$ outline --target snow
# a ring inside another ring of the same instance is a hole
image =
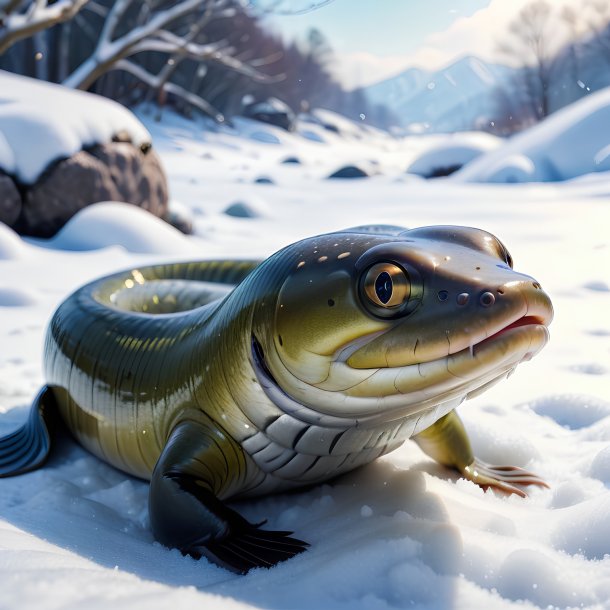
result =
[[[598,173],[560,184],[475,184],[453,180],[426,181],[403,174],[406,167],[432,143],[426,138],[398,140],[352,126],[361,137],[337,134],[311,122],[306,129],[321,136],[324,143],[261,124],[255,130],[270,136],[267,143],[250,137],[254,122],[214,130],[167,114],[159,124],[141,112],[169,174],[172,196],[192,210],[195,235],[188,238],[146,218],[137,209],[107,203],[82,211],[52,243],[25,242],[0,225],[0,434],[7,434],[24,420],[30,402],[43,380],[40,359],[45,325],[55,306],[81,283],[117,269],[165,260],[212,257],[264,257],[286,244],[306,236],[372,222],[415,227],[440,223],[478,226],[498,235],[510,249],[517,269],[536,277],[550,294],[556,311],[548,347],[508,379],[459,408],[476,452],[482,459],[524,465],[547,480],[551,489],[533,488],[526,499],[487,492],[433,463],[412,442],[370,465],[329,483],[293,493],[238,503],[239,510],[251,521],[268,520],[268,528],[293,530],[312,545],[307,552],[272,569],[237,577],[211,564],[185,557],[154,542],[148,526],[147,483],[131,478],[92,457],[73,442],[66,442],[47,468],[0,482],[0,609],[9,610],[76,608],[99,609],[232,608],[375,610],[394,608],[523,610],[547,607],[604,609],[610,607],[610,405],[609,236],[608,174]],[[354,181],[325,179],[338,164],[374,162],[379,175]],[[236,201],[266,213],[244,218],[227,215],[225,210]],[[272,178],[273,184],[254,183],[262,174]],[[282,164],[289,155],[300,158],[301,164]],[[582,152],[570,148],[576,167]],[[548,154],[558,154],[555,139]]]
[[[150,136],[146,130],[129,111],[116,102],[81,91],[71,91],[59,86],[0,71],[0,170],[12,175],[20,182],[26,184],[33,184],[49,164],[59,159],[68,157],[86,147],[111,141],[113,136],[121,132],[126,132],[137,146],[150,140]]]
[[[57,234],[48,240],[31,239],[31,243],[36,243],[44,247],[72,251],[92,250],[115,246],[120,246],[131,252],[193,256],[200,252],[197,244],[186,237],[176,229],[155,216],[134,205],[117,202],[101,202],[86,207],[73,216]]]
[[[527,131],[515,135],[503,146],[480,157],[454,175],[454,179],[459,181],[500,183],[511,182],[550,182],[567,180],[594,172],[606,172],[610,170],[610,147],[607,136],[607,127],[610,122],[610,87],[587,96],[577,102],[558,111]]]
[[[428,177],[436,175],[445,170],[460,168],[481,155],[499,147],[503,141],[493,135],[480,132],[462,132],[443,137],[441,141],[425,150],[413,162],[407,169],[407,173]]]

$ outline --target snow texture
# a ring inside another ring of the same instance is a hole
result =
[[[307,552],[272,569],[258,569],[245,576],[235,576],[203,560],[197,561],[155,543],[148,527],[147,484],[114,470],[69,440],[45,468],[20,477],[0,480],[0,609],[9,610],[76,608],[136,610],[222,608],[382,610],[393,608],[526,610],[536,608],[586,608],[600,610],[610,607],[610,412],[608,389],[610,385],[610,293],[607,289],[610,259],[608,174],[597,174],[563,184],[475,185],[451,180],[425,181],[404,175],[404,168],[431,145],[425,138],[398,140],[353,126],[346,136],[309,122],[306,129],[320,140],[262,125],[255,128],[269,137],[266,142],[250,138],[251,121],[236,130],[206,128],[167,114],[159,125],[143,114],[168,171],[173,196],[192,209],[196,235],[190,238],[177,234],[169,233],[118,206],[106,204],[84,211],[48,249],[0,227],[0,434],[6,434],[24,421],[29,404],[43,380],[40,364],[44,327],[55,306],[81,283],[121,268],[175,258],[210,257],[264,257],[301,237],[361,224],[380,223],[415,227],[439,223],[477,226],[497,234],[510,249],[517,269],[536,277],[552,297],[556,314],[548,347],[508,379],[459,408],[477,455],[488,461],[510,462],[532,469],[550,483],[550,489],[532,489],[527,499],[486,492],[431,461],[411,442],[377,462],[326,484],[297,492],[239,503],[238,509],[251,521],[268,520],[268,528],[291,530],[312,544]],[[375,163],[381,174],[356,181],[333,181],[324,179],[338,163]],[[227,206],[237,201],[267,210],[264,216],[243,218],[226,215]],[[261,174],[273,178],[273,184],[255,184]],[[280,163],[288,156],[299,157],[301,165]],[[547,153],[559,154],[555,140],[550,139]],[[100,239],[93,228],[107,222]],[[571,147],[575,167],[581,155]],[[76,239],[82,252],[70,251]]]
[[[197,245],[172,226],[157,217],[134,205],[117,202],[101,202],[86,207],[73,216],[57,234],[48,240],[29,240],[44,247],[65,250],[77,251],[94,250],[118,245],[133,253],[151,253],[173,255],[197,255],[199,249]]]
[[[514,136],[503,146],[478,158],[455,175],[454,179],[462,181],[499,183],[548,182],[568,180],[589,173],[610,171],[610,146],[608,142],[607,127],[610,123],[610,87],[592,94],[569,106],[563,108],[532,128]]]
[[[150,141],[150,135],[137,119],[124,107],[115,102],[102,97],[79,91],[72,91],[60,86],[42,82],[0,71],[0,169],[14,176],[20,183],[33,184],[49,164],[57,160],[69,157],[86,147],[111,141],[112,137],[122,132],[127,133],[136,146]]]

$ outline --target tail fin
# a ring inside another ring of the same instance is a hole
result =
[[[0,478],[22,474],[40,467],[46,460],[50,454],[52,437],[50,429],[50,425],[59,417],[54,397],[51,390],[45,385],[36,397],[32,405],[27,422],[20,428],[11,434],[0,439]]]

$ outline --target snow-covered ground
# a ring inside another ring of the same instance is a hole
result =
[[[397,141],[368,130],[339,135],[315,124],[302,124],[298,135],[246,121],[237,121],[238,133],[202,131],[201,127],[175,118],[158,125],[142,114],[167,169],[174,200],[192,211],[196,235],[187,238],[144,214],[112,204],[83,210],[52,243],[25,242],[0,225],[0,435],[9,432],[25,418],[28,405],[43,380],[40,361],[44,326],[55,305],[81,283],[118,268],[161,260],[224,256],[264,257],[300,237],[366,223],[410,225],[455,224],[478,226],[498,235],[512,252],[516,268],[536,277],[551,296],[556,312],[550,344],[511,378],[460,408],[477,453],[483,460],[527,466],[549,482],[551,489],[532,489],[529,499],[487,493],[432,463],[412,442],[369,466],[315,489],[241,503],[240,510],[253,522],[268,518],[270,528],[293,530],[312,545],[307,552],[272,569],[236,576],[204,561],[196,561],[155,543],[147,526],[147,484],[118,472],[69,442],[45,469],[0,482],[0,606],[1,610],[206,608],[333,609],[379,610],[389,608],[447,609],[610,608],[610,174],[600,173],[557,184],[485,185],[446,180],[428,182],[403,172],[431,140]],[[354,180],[326,179],[336,168],[349,163],[365,164],[380,175]],[[234,203],[247,212],[239,216],[224,213]]]

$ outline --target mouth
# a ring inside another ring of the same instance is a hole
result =
[[[460,349],[433,360],[402,366],[359,369],[351,367],[348,362],[350,353],[372,337],[362,337],[339,349],[330,364],[327,378],[316,384],[302,382],[282,364],[274,351],[267,356],[254,334],[251,340],[251,362],[259,383],[267,396],[280,410],[308,423],[331,426],[344,425],[350,421],[355,425],[389,420],[429,409],[437,405],[473,396],[511,373],[520,363],[528,361],[545,346],[549,338],[548,326],[551,317],[544,311],[520,316],[501,328],[491,329],[492,333]],[[278,369],[280,378],[271,371]]]
[[[472,346],[471,350],[474,356],[499,341],[515,334],[514,332],[521,328],[525,331],[544,335],[545,339],[544,343],[532,353],[527,354],[529,359],[542,348],[548,339],[549,335],[547,325],[549,321],[539,316],[527,315],[518,319],[504,327]]]

